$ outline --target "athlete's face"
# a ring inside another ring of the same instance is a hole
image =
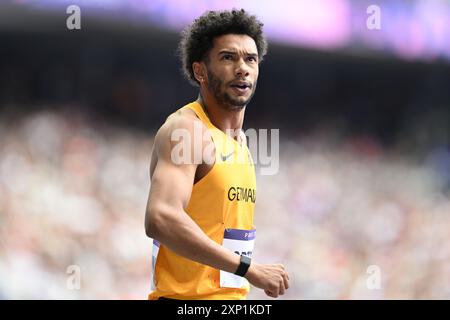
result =
[[[254,40],[250,37],[246,35],[229,34],[218,37],[214,39],[214,45],[209,54],[208,60],[206,64],[207,68],[207,85],[208,89],[220,105],[228,109],[239,110],[249,103],[255,92],[259,70],[258,51]]]

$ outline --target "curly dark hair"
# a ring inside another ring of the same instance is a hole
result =
[[[213,45],[214,38],[228,34],[244,34],[250,36],[255,42],[258,50],[259,62],[261,62],[266,54],[268,45],[262,30],[263,24],[254,15],[250,15],[243,9],[234,9],[230,11],[207,11],[197,19],[182,32],[182,37],[178,49],[178,53],[182,63],[182,71],[185,77],[194,85],[198,86],[199,84],[195,78],[192,66],[193,62],[200,61],[204,61]]]

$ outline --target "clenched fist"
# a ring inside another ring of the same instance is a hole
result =
[[[245,277],[252,285],[259,288],[264,290],[267,295],[271,297],[276,298],[280,295],[283,295],[289,287],[289,276],[282,264],[260,264],[253,262],[250,266]]]

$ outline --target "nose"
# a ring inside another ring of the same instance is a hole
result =
[[[247,64],[245,62],[243,58],[239,58],[237,62],[236,70],[235,75],[236,73],[236,77],[244,78],[248,76],[249,76],[249,68]]]

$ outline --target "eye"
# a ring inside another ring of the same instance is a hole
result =
[[[248,61],[255,62],[257,61],[256,57],[252,56],[249,56],[247,59]]]
[[[230,54],[226,54],[222,56],[222,60],[232,60],[233,58],[234,57]]]

